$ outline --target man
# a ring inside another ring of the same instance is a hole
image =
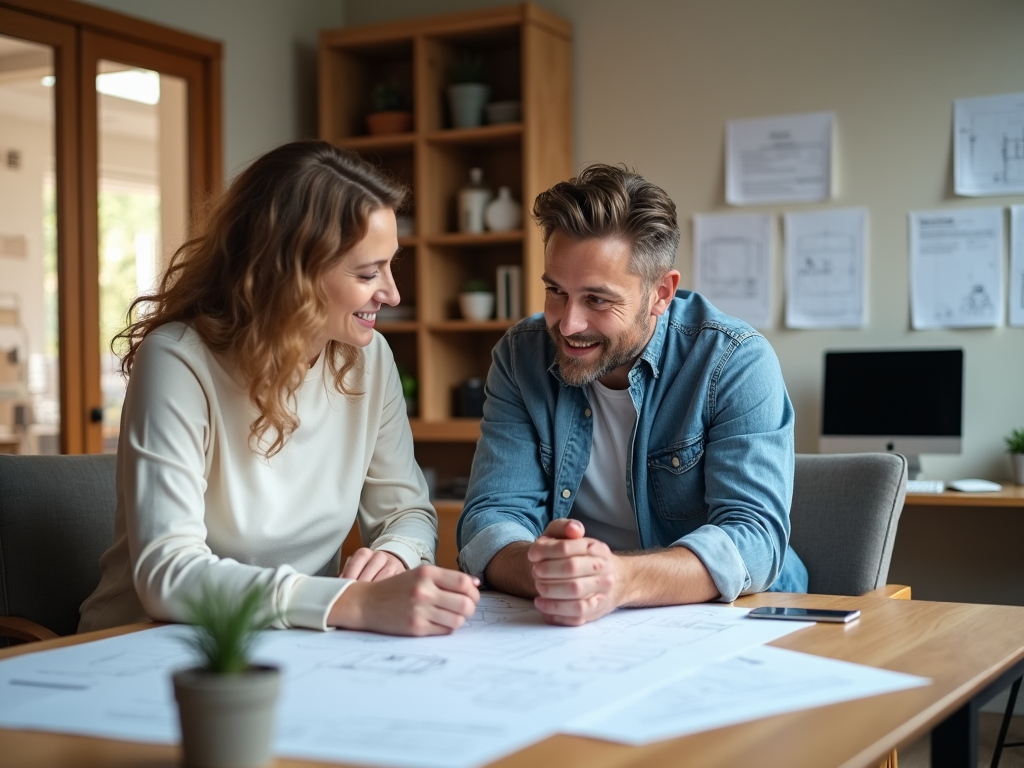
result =
[[[698,294],[676,290],[681,276],[673,267],[680,236],[674,204],[662,189],[623,169],[596,164],[538,196],[532,213],[545,238],[545,311],[514,326],[496,346],[487,382],[482,430],[458,533],[461,568],[499,590],[535,598],[535,605],[550,624],[581,625],[622,606],[651,606],[734,599],[742,593],[767,590],[806,591],[806,569],[788,546],[794,456],[793,412],[774,352],[762,336],[745,323],[720,312]]]

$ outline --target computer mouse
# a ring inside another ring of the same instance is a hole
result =
[[[947,487],[957,491],[971,493],[988,492],[992,492],[1001,490],[1001,484],[982,479],[960,479],[948,482]]]

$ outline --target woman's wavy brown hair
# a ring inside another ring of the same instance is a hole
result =
[[[144,337],[163,324],[178,321],[191,325],[210,349],[225,356],[236,369],[259,415],[250,426],[250,448],[268,458],[279,452],[300,423],[296,413],[296,393],[308,368],[309,345],[325,328],[327,300],[321,277],[366,235],[370,213],[381,208],[400,209],[407,190],[354,154],[321,141],[300,141],[280,146],[253,162],[213,204],[200,234],[177,249],[155,293],[138,297],[129,308],[127,327],[113,341],[128,345],[122,360],[122,372],[128,377]],[[324,353],[335,387],[349,398],[361,394],[345,385],[346,376],[363,363],[360,349],[331,340]]]

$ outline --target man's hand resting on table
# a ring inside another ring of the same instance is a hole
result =
[[[540,537],[528,548],[527,555],[538,595],[535,599],[535,605],[548,623],[569,626],[578,626],[597,619],[615,609],[626,602],[626,580],[622,558],[615,555],[605,543],[585,536],[585,529],[580,521],[568,519],[559,519],[551,522]]]
[[[359,580],[349,585],[332,606],[328,619],[328,625],[352,629],[365,630],[389,634],[418,636],[448,634],[461,626],[474,613],[479,599],[478,580],[463,573],[434,566],[424,565],[385,579]]]

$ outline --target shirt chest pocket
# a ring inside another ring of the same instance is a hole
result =
[[[662,518],[672,520],[687,520],[706,514],[708,508],[705,502],[704,461],[704,439],[701,435],[649,453],[647,462],[653,505]]]
[[[553,473],[553,452],[551,448],[541,443],[539,446],[539,455],[542,468],[545,474],[549,477],[551,477]]]

